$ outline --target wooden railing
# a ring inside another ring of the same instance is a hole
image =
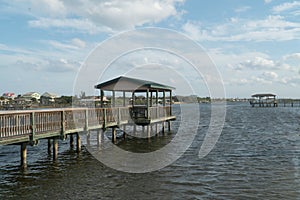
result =
[[[117,107],[115,108],[76,108],[58,109],[38,110],[16,111],[0,111],[0,144],[8,144],[26,141],[33,141],[38,139],[56,136],[62,136],[73,132],[86,131],[91,129],[104,128],[128,123],[132,120],[129,111],[129,107]],[[149,107],[149,115],[151,119],[155,119],[171,115],[171,107]]]
[[[150,107],[149,110],[149,118],[152,119],[162,118],[166,117],[171,116],[171,106],[165,106],[163,107]]]

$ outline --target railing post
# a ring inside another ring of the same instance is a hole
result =
[[[61,112],[61,138],[65,138],[66,124],[66,120],[64,119],[66,119],[65,115],[65,111],[63,109]]]
[[[121,123],[121,109],[122,108],[118,107],[118,122],[117,123],[119,127]]]
[[[104,114],[103,119],[103,129],[107,128],[106,127],[107,117],[106,110],[108,109],[104,108],[103,111],[103,116]]]
[[[36,125],[35,122],[35,112],[32,112],[30,115],[31,132],[30,140],[31,144],[34,144],[35,136]]]
[[[88,120],[89,122],[88,117],[88,107],[85,111],[85,124],[84,131],[87,132],[88,130]]]
[[[169,113],[171,117],[172,115],[172,90],[170,90],[170,113]]]

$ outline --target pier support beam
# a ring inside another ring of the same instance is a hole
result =
[[[149,141],[151,137],[151,127],[150,126],[152,125],[147,125],[147,137]]]
[[[78,132],[76,135],[77,144],[76,142],[76,151],[79,153],[81,150],[81,142],[80,135]]]
[[[51,140],[52,139],[48,138],[48,146],[47,150],[49,155],[51,154],[51,149],[52,145]]]
[[[136,124],[134,124],[133,127],[133,136],[136,136]]]
[[[116,128],[114,128],[116,127],[112,128],[112,143],[116,143]]]
[[[53,161],[56,161],[58,157],[58,139],[59,138],[55,137],[53,139]]]
[[[86,131],[86,135],[87,133],[86,137],[86,141],[88,146],[90,146],[90,132],[88,131]]]
[[[71,134],[69,135],[70,139],[70,149],[73,149],[74,147],[74,138],[73,134]]]
[[[97,146],[99,146],[101,144],[102,140],[103,136],[102,138],[103,132],[101,129],[98,129],[97,132]]]
[[[123,125],[123,138],[126,139],[126,125]]]
[[[27,167],[27,145],[26,143],[22,143],[21,146],[21,168],[24,169]]]

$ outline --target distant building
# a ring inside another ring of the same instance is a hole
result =
[[[31,92],[27,93],[23,95],[22,94],[22,98],[31,100],[34,99],[37,101],[39,101],[41,96],[39,93],[35,92]]]
[[[2,106],[8,104],[9,104],[10,100],[9,100],[5,98],[6,99],[0,99],[0,106]]]
[[[14,99],[16,97],[15,93],[9,92],[5,93],[3,93],[2,97],[4,97],[6,99]]]
[[[41,95],[40,99],[40,103],[44,105],[50,105],[54,103],[55,103],[55,101],[58,97],[58,95],[51,93],[45,92],[45,93]]]

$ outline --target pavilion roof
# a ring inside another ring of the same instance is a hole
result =
[[[275,94],[267,93],[262,93],[260,94],[254,94],[250,97],[275,97],[276,95]]]
[[[146,80],[144,80],[122,76],[119,77],[102,83],[101,83],[95,86],[96,89],[99,89],[109,91],[126,91],[130,92],[135,91],[148,91],[146,90],[153,91],[170,91],[175,88],[173,87],[154,82]]]

